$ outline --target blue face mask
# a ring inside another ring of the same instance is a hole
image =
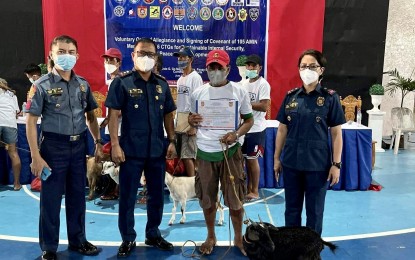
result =
[[[57,55],[57,59],[54,60],[55,66],[59,69],[65,71],[70,71],[75,66],[76,62],[76,56],[68,54],[64,54],[60,55]]]
[[[251,79],[255,78],[259,75],[258,74],[256,70],[247,70],[246,72],[246,76]]]
[[[178,67],[179,69],[183,69],[187,67],[189,63],[189,61],[178,61]]]

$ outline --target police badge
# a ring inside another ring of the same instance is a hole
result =
[[[318,97],[317,100],[317,102],[316,102],[318,106],[323,106],[324,104],[325,98],[323,97]]]
[[[162,87],[160,85],[156,85],[156,89],[157,93],[161,94],[162,92]]]

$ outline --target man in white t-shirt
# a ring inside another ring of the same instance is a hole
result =
[[[246,75],[248,79],[242,82],[244,88],[248,91],[253,111],[254,120],[254,124],[245,137],[245,140],[242,149],[243,154],[246,160],[246,164],[248,176],[248,193],[245,200],[249,201],[259,199],[259,194],[258,190],[260,173],[260,167],[258,161],[258,157],[263,156],[265,143],[266,113],[270,100],[270,84],[259,74],[262,69],[262,60],[260,56],[254,54],[248,56],[246,62]]]
[[[21,163],[16,147],[17,139],[17,115],[20,110],[18,104],[17,98],[14,91],[9,87],[6,80],[0,78],[0,139],[2,146],[4,145],[12,162],[12,167],[14,179],[14,190],[17,191],[21,189],[20,179]]]
[[[188,106],[191,94],[195,91],[195,89],[203,85],[203,81],[200,75],[191,67],[194,59],[194,54],[190,47],[182,46],[178,51],[172,55],[178,58],[178,66],[182,71],[183,73],[177,82],[177,96],[176,107],[177,105],[176,115],[180,113],[189,113],[190,109]],[[190,126],[188,128],[179,130],[176,126],[176,136],[180,149],[180,157],[184,164],[186,173],[189,177],[195,175],[195,168],[194,161],[196,158],[196,129]],[[176,116],[176,119],[180,118]]]
[[[217,206],[219,180],[225,205],[228,206],[234,230],[234,243],[241,251],[246,256],[242,242],[242,227],[243,209],[242,204],[246,195],[245,174],[243,168],[243,159],[239,137],[246,134],[253,125],[252,109],[247,91],[240,85],[227,79],[230,69],[230,57],[224,50],[212,50],[207,54],[206,69],[210,82],[196,89],[192,94],[190,100],[190,113],[188,121],[194,127],[199,127],[197,134],[197,165],[195,190],[204,214],[208,232],[206,240],[198,250],[203,254],[211,254],[216,242],[215,229],[214,229]],[[214,125],[206,126],[211,120],[204,121],[204,114],[198,114],[198,108],[214,101],[220,106],[237,107],[237,113],[234,118],[235,128],[231,130],[216,130]]]

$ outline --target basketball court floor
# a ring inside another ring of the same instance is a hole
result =
[[[415,146],[413,142],[407,150],[399,150],[399,155],[394,155],[392,150],[376,154],[376,163],[372,179],[383,186],[382,191],[328,191],[327,195],[323,233],[323,238],[340,246],[334,256],[327,248],[322,253],[322,259],[415,259]],[[167,225],[171,215],[172,204],[166,189],[163,221],[160,227],[163,237],[174,244],[175,248],[173,252],[162,252],[144,245],[144,232],[146,220],[146,204],[136,204],[135,215],[138,247],[128,259],[191,259],[191,254],[194,254],[193,258],[212,259],[245,259],[235,247],[229,250],[230,237],[233,232],[230,226],[229,212],[225,207],[225,222],[223,226],[216,226],[218,245],[211,256],[199,256],[194,244],[200,245],[206,237],[206,229],[201,210],[197,201],[192,199],[187,205],[187,220],[185,224],[179,224],[180,214],[176,215],[176,223],[171,226]],[[30,191],[30,185],[26,185],[19,191],[13,191],[12,186],[0,186],[0,259],[39,259],[41,253],[38,242],[39,193]],[[117,224],[118,201],[102,201],[98,199],[87,203],[86,226],[87,239],[102,249],[101,253],[95,257],[87,257],[67,250],[65,211],[64,203],[62,201],[60,244],[58,251],[58,259],[116,259],[117,250],[121,240]],[[260,189],[261,199],[244,205],[248,217],[256,221],[258,217],[277,226],[284,225],[284,189]]]

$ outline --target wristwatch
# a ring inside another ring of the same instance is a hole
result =
[[[103,144],[103,142],[101,138],[99,138],[95,140],[94,141],[95,146],[97,144]]]
[[[338,168],[339,169],[341,169],[342,163],[343,162],[332,162],[332,165]]]

